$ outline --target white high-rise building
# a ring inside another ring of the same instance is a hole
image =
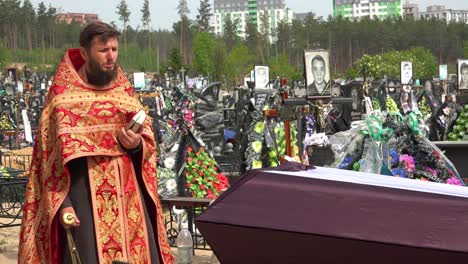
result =
[[[383,19],[390,16],[403,16],[403,6],[401,0],[333,0],[334,16],[341,16],[345,18],[355,19],[359,19],[365,17],[374,18],[378,18]]]
[[[445,6],[441,5],[435,5],[431,6],[427,6],[426,12],[419,12],[417,15],[418,18],[423,19],[433,19],[433,18],[447,21],[447,23],[454,22],[460,22],[468,24],[468,10],[461,10],[447,9]]]
[[[291,23],[294,15],[292,11],[285,6],[284,0],[214,0],[214,13],[211,19],[211,26],[215,34],[220,35],[224,35],[224,27],[227,15],[232,21],[236,21],[238,36],[245,38],[246,34],[245,34],[247,23],[255,23],[259,31],[263,27],[261,19],[262,15],[266,12],[268,13],[268,17],[270,28],[270,33],[273,34],[276,30],[279,22],[284,21]],[[270,38],[270,42],[276,41],[272,35]]]

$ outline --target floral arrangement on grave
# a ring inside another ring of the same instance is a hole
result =
[[[223,173],[219,172],[214,159],[207,153],[202,146],[198,151],[194,151],[192,147],[187,148],[186,170],[185,174],[186,180],[186,188],[194,198],[204,198],[215,199],[224,191],[229,187],[229,182],[227,177]]]
[[[285,131],[286,131],[285,127],[284,122],[278,122],[274,130],[275,131],[276,141],[278,148],[278,155],[282,157],[286,156],[286,135]],[[293,158],[298,162],[300,162],[299,150],[297,136],[297,130],[296,126],[294,122],[291,122],[290,127],[290,137],[292,156],[291,158]]]
[[[246,156],[247,170],[254,169],[259,169],[263,167],[262,156],[262,151],[264,147],[264,133],[266,128],[266,124],[264,120],[259,120],[252,123],[248,135],[248,139],[249,143],[245,154]]]
[[[464,106],[452,129],[452,130],[448,135],[448,140],[451,141],[467,141],[468,139],[468,104],[466,105],[464,105]]]
[[[158,194],[163,198],[169,198],[177,196],[177,186],[176,175],[174,171],[172,170],[174,166],[175,162],[174,158],[169,157],[164,160],[162,165],[158,166],[157,170],[158,184]]]
[[[2,114],[0,121],[0,129],[3,130],[8,130],[13,129],[13,127],[6,114]]]

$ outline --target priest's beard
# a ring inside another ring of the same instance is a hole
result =
[[[114,80],[117,74],[117,70],[118,68],[117,63],[115,64],[114,69],[113,69],[109,71],[102,70],[98,62],[92,58],[90,58],[88,66],[90,71],[86,70],[87,78],[89,83],[98,86],[103,86],[107,85],[112,81]]]

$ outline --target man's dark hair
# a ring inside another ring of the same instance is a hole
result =
[[[313,57],[311,61],[311,63],[312,65],[315,60],[323,62],[324,65],[326,65],[324,58],[320,55],[317,55]]]
[[[109,39],[114,37],[118,38],[121,33],[110,25],[102,22],[94,22],[89,24],[81,31],[80,36],[79,42],[81,47],[83,47],[87,50],[89,50],[91,46],[93,39],[97,36],[99,40],[105,42]]]
[[[465,62],[461,64],[460,69],[460,74],[464,69],[468,69],[468,63],[465,63]]]

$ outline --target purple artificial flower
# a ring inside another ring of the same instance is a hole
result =
[[[398,169],[394,169],[391,171],[393,175],[394,176],[396,177],[407,178],[405,170],[401,168],[396,168]]]
[[[389,152],[390,163],[392,165],[397,165],[399,161],[399,159],[398,152],[396,150],[392,149]]]
[[[338,168],[341,169],[346,169],[352,160],[353,159],[349,156],[347,156],[342,162],[339,166]]]

